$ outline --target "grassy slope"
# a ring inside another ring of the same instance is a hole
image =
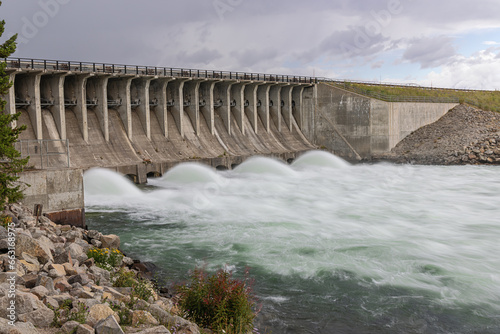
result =
[[[410,100],[415,97],[444,98],[456,98],[462,103],[466,103],[484,110],[500,112],[500,91],[461,90],[422,87],[404,86],[374,85],[355,83],[332,83],[333,85],[359,93],[371,96],[390,101],[392,97],[397,97],[397,100],[408,98]]]

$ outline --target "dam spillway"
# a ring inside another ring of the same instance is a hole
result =
[[[19,123],[27,126],[27,130],[21,133],[17,147],[23,156],[30,156],[29,169],[21,175],[21,180],[33,186],[25,191],[25,204],[42,203],[55,221],[67,223],[77,218],[84,222],[82,171],[95,167],[105,167],[126,175],[137,183],[145,183],[150,176],[160,176],[180,162],[195,161],[220,169],[231,169],[250,157],[257,155],[274,157],[289,162],[305,151],[321,148],[351,160],[360,160],[390,150],[407,135],[419,128],[437,120],[459,103],[455,101],[444,103],[422,102],[387,102],[346,90],[332,84],[335,80],[312,77],[122,65],[97,63],[7,58],[5,71],[13,85],[4,97],[7,103],[4,112],[12,114],[20,112]]]
[[[311,101],[314,78],[214,71],[207,71],[121,65],[22,59],[7,60],[7,72],[13,85],[7,97],[7,113],[21,112],[20,122],[29,128],[20,135],[21,141],[49,141],[62,147],[67,139],[70,159],[69,168],[111,167],[134,178],[139,183],[145,182],[147,174],[161,174],[177,162],[189,160],[203,160],[214,167],[228,168],[253,155],[275,155],[285,159],[293,158],[296,152],[308,150],[314,147],[301,132],[300,126],[307,92]],[[64,156],[51,156],[52,164],[65,164]]]

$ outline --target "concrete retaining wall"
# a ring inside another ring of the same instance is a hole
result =
[[[25,197],[22,203],[29,207],[33,208],[35,204],[42,204],[44,213],[53,221],[60,224],[69,224],[82,227],[85,227],[84,210],[83,173],[82,169],[64,169],[60,170],[35,170],[23,172],[20,176],[20,181],[30,185],[24,192]]]
[[[371,98],[338,88],[325,84],[319,84],[313,94],[317,96],[313,114],[304,120],[303,130],[314,144],[325,147],[347,158],[369,158],[372,154],[388,152],[409,134],[421,127],[436,121],[458,104],[450,103],[387,102]],[[305,94],[306,99],[309,94]]]

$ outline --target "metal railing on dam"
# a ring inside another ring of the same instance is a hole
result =
[[[4,58],[8,68],[12,68],[34,70],[45,70],[66,71],[88,73],[119,74],[132,75],[140,75],[166,77],[179,77],[209,79],[242,80],[290,83],[313,84],[318,82],[318,78],[313,77],[255,73],[207,70],[174,68],[151,66],[125,65],[102,63],[83,62],[20,58]]]
[[[348,82],[327,82],[335,87],[339,87],[346,90],[366,96],[374,98],[380,100],[388,102],[406,102],[429,103],[459,103],[460,101],[459,97],[453,96],[422,96],[400,95],[395,95],[385,94],[360,88],[355,86]]]

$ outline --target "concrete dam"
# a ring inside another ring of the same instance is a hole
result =
[[[325,80],[309,77],[107,64],[8,58],[6,72],[13,84],[5,98],[7,102],[5,113],[21,112],[20,123],[28,127],[19,137],[18,150],[30,157],[30,165],[35,168],[23,174],[22,179],[32,185],[26,192],[26,202],[31,203],[43,203],[48,212],[52,212],[64,222],[67,213],[83,215],[83,186],[81,182],[82,170],[94,167],[110,168],[127,175],[137,183],[145,183],[148,176],[159,176],[179,162],[196,161],[221,169],[230,169],[253,155],[273,156],[286,161],[292,160],[300,153],[318,148],[326,149],[347,159],[358,160],[369,157],[373,154],[388,151],[407,135],[422,126],[434,122],[457,104],[450,103],[385,102],[334,87]]]

